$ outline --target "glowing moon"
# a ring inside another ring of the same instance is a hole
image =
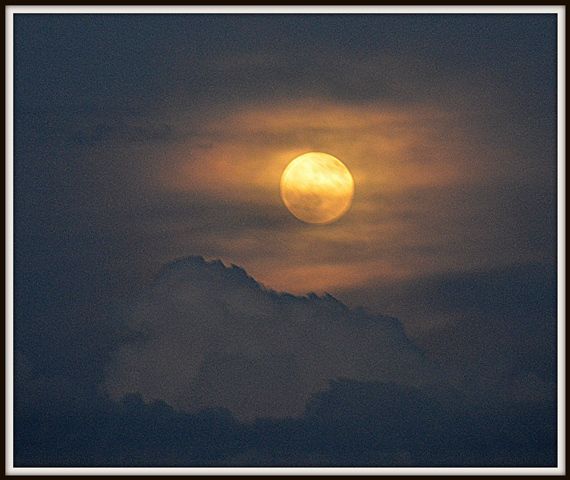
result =
[[[294,216],[307,223],[322,224],[332,223],[342,217],[350,208],[354,194],[354,180],[348,168],[334,156],[319,152],[310,152],[297,157],[288,164],[281,177],[280,186],[281,197],[285,205]]]

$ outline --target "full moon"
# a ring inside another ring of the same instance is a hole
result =
[[[348,168],[338,159],[330,154],[319,152],[310,152],[299,156],[292,160],[285,169],[281,177],[280,186],[281,197],[285,205],[295,217],[305,222],[315,224],[328,224],[338,220],[349,210],[354,194],[354,180]]]

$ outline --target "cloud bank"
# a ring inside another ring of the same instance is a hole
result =
[[[83,404],[50,403],[49,408],[27,409],[21,413],[16,434],[15,454],[17,466],[165,466],[396,466],[553,466],[556,462],[556,412],[554,406],[540,404],[472,405],[460,395],[435,389],[420,389],[387,383],[342,380],[332,382],[320,393],[312,397],[303,415],[298,418],[274,420],[263,419],[245,423],[237,421],[226,409],[208,409],[193,414],[179,411],[163,402],[144,402],[140,395],[129,394],[117,402],[102,398]]]
[[[415,386],[438,381],[438,370],[406,336],[401,324],[394,318],[372,315],[361,309],[350,309],[330,295],[319,296],[312,294],[303,297],[272,291],[259,284],[242,269],[234,265],[227,267],[220,261],[207,261],[200,257],[189,257],[171,263],[164,268],[147,291],[142,294],[130,311],[128,325],[134,338],[118,350],[105,383],[107,391],[115,398],[139,391],[146,400],[161,400],[189,412],[208,407],[221,407],[229,410],[241,420],[250,420],[257,417],[278,418],[301,415],[311,395],[324,389],[332,379],[345,378],[366,382],[392,382]]]
[[[242,268],[191,256],[166,265],[147,290],[142,292],[128,310],[128,335],[119,328],[114,332],[115,354],[98,364],[106,374],[103,383],[90,376],[84,386],[61,374],[46,375],[34,368],[26,353],[17,353],[15,464],[19,466],[428,466],[553,466],[556,462],[556,405],[553,399],[514,395],[505,399],[471,395],[450,386],[448,375],[437,369],[406,336],[398,320],[347,307],[329,295],[301,297],[269,290],[255,281]],[[524,389],[536,388],[526,381]]]

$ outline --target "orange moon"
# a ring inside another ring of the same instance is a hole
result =
[[[286,167],[281,177],[280,186],[281,197],[285,205],[294,216],[303,222],[315,224],[327,224],[335,222],[348,212],[354,196],[354,180],[348,168],[338,159],[330,154],[319,152],[309,152],[295,158]]]

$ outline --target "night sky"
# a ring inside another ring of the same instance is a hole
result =
[[[15,466],[556,466],[556,15],[46,15],[14,15],[14,226]],[[355,194],[350,212],[331,225],[308,225],[291,216],[279,197],[280,174],[293,158],[308,151],[323,151],[342,159],[354,176]]]

